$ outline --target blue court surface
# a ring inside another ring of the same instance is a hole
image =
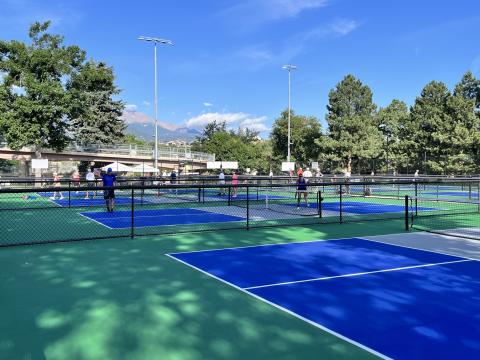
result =
[[[341,207],[343,213],[360,214],[378,214],[396,212],[405,212],[405,206],[403,205],[386,204],[365,202],[343,201],[342,202],[340,207],[340,202],[322,202],[322,210],[334,211],[339,212]],[[424,207],[418,207],[418,211],[426,211],[439,210],[435,208]],[[305,203],[301,201],[300,204],[301,207],[306,207]],[[314,203],[308,205],[311,207],[315,207],[318,205]],[[298,206],[295,204],[289,204],[292,206]]]
[[[242,193],[243,194],[239,194],[236,196],[231,195],[231,201],[246,200],[261,200],[266,201],[267,199],[269,200],[282,199],[287,199],[291,198],[293,202],[294,200],[294,196],[291,197],[287,196],[274,195],[258,194],[258,195],[254,193],[250,194],[246,194]],[[225,198],[225,196],[219,196],[221,195],[215,197],[219,198]],[[228,199],[228,194],[227,197]]]
[[[76,191],[74,187],[70,192],[70,196],[71,198],[76,197],[81,197],[83,198],[88,195],[86,191]],[[53,196],[53,192],[39,192],[38,194],[43,197],[51,197]],[[69,192],[67,191],[62,191],[64,197],[68,198]],[[101,190],[97,190],[97,196],[99,196],[103,195],[103,191]],[[89,191],[88,194],[91,197],[93,195],[94,191]]]
[[[437,192],[426,192],[422,194],[435,195],[444,196],[463,197],[479,198],[479,193],[475,192],[468,193],[470,192],[467,191],[441,191]]]
[[[269,303],[383,358],[408,359],[479,359],[480,350],[480,263],[475,260],[398,246],[357,238],[271,245],[170,254],[169,256]]]
[[[158,226],[162,226],[183,225],[194,224],[217,223],[239,221],[246,221],[241,217],[227,215],[189,208],[180,208],[176,209],[163,209],[141,210],[134,210],[134,218],[135,216],[134,224],[135,228]],[[109,228],[116,229],[130,228],[132,219],[131,211],[115,211],[111,213],[107,212],[82,212],[80,214]]]
[[[84,199],[80,198],[71,198],[69,201],[68,197],[65,197],[61,200],[59,199],[51,200],[55,203],[60,206],[65,207],[71,206],[80,207],[102,206],[106,206],[106,204],[102,193],[95,198]],[[132,201],[131,198],[125,197],[115,197],[115,205],[120,205],[131,204]],[[144,199],[143,200],[139,197],[134,199],[134,204],[148,203],[148,201]]]

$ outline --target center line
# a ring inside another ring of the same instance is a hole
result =
[[[301,280],[286,282],[277,283],[264,285],[254,286],[244,288],[245,290],[249,290],[263,288],[285,285],[325,280],[333,279],[337,278],[350,277],[387,272],[417,268],[429,267],[433,266],[442,265],[472,261],[475,260],[467,259],[461,259],[463,260],[458,260],[438,263],[434,263],[419,265],[403,267],[387,269],[366,272],[362,272],[349,274],[332,276],[328,277],[323,277]]]

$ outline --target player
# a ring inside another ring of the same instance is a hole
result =
[[[95,185],[95,176],[91,169],[88,169],[88,171],[86,175],[87,186],[90,187],[94,187]],[[89,192],[87,189],[85,199],[89,199]],[[93,198],[96,198],[96,191],[92,191]]]
[[[347,169],[346,168],[344,173],[345,185],[345,192],[348,194],[350,194],[350,184],[349,186],[351,176],[351,172]]]
[[[301,172],[298,176],[297,183],[296,181],[297,189],[296,193],[297,203],[297,209],[301,208],[300,207],[300,203],[302,193],[303,194],[306,206],[308,207],[309,206],[308,201],[308,194],[306,182],[305,178],[304,178],[302,173]]]
[[[104,199],[105,199],[108,212],[113,212],[115,203],[115,195],[113,187],[112,189],[105,189],[104,192]],[[103,186],[106,187],[111,187],[115,186],[116,182],[116,177],[114,173],[112,172],[112,168],[108,168],[107,173],[103,174],[102,178]]]
[[[417,180],[419,176],[419,170],[417,169],[414,174],[414,181],[418,181]]]
[[[233,171],[232,178],[233,193],[233,197],[237,197],[238,187],[238,182],[239,184],[238,177],[238,176],[235,171]]]
[[[53,185],[56,189],[57,188],[61,187],[60,177],[55,171],[53,174]],[[54,191],[53,196],[49,198],[55,201],[55,199],[57,195],[57,191]],[[63,199],[63,195],[61,191],[58,191],[60,201],[61,200]]]
[[[79,192],[78,190],[80,186],[80,175],[77,170],[72,175],[71,179],[74,187],[77,189],[75,193],[78,194]]]
[[[313,176],[312,171],[311,173],[310,168],[308,168],[304,171],[303,176],[305,178],[306,182],[309,182],[310,180]]]
[[[225,185],[225,176],[222,169],[221,168],[219,175],[219,185],[222,187],[220,187],[218,195],[223,196],[221,195],[225,195],[225,190],[223,186]]]

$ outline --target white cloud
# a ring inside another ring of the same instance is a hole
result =
[[[247,22],[251,24],[260,23],[270,21],[276,21],[294,17],[305,11],[319,8],[327,6],[330,0],[245,0],[228,8],[221,12],[222,16],[234,17],[240,22]]]
[[[205,102],[202,104],[206,107],[212,107],[213,105],[213,104],[209,102]]]
[[[149,107],[151,105],[150,102],[149,102],[145,100],[143,102],[142,100],[142,105],[146,107]]]
[[[125,111],[128,112],[133,112],[137,111],[138,108],[137,105],[133,104],[127,104],[125,107]]]
[[[258,131],[265,131],[269,129],[265,124],[266,116],[256,117],[242,112],[236,113],[223,113],[211,112],[209,113],[205,113],[191,118],[186,121],[186,126],[192,128],[201,129],[205,127],[205,125],[214,121],[217,121],[217,123],[225,122],[227,124],[227,128],[232,129],[239,128],[247,128]]]
[[[271,44],[256,44],[241,49],[237,52],[236,56],[249,62],[249,67],[258,68],[265,66],[271,66],[276,63],[279,65],[290,62],[295,58],[305,53],[314,48],[314,44],[319,41],[346,36],[358,28],[360,23],[351,19],[339,19],[330,23],[293,35],[288,38],[279,46],[277,46],[275,50]]]
[[[331,33],[340,36],[344,36],[350,33],[358,28],[360,24],[357,22],[353,20],[345,19],[341,19],[331,25],[330,30]]]

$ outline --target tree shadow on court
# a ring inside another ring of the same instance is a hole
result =
[[[1,358],[66,359],[262,359],[374,358],[370,354],[294,317],[169,258],[164,254],[173,252],[296,241],[306,241],[319,238],[348,236],[356,230],[347,226],[344,230],[306,227],[231,231],[167,236],[65,243],[1,249],[0,260],[2,264],[1,289],[2,299],[0,333]]]

